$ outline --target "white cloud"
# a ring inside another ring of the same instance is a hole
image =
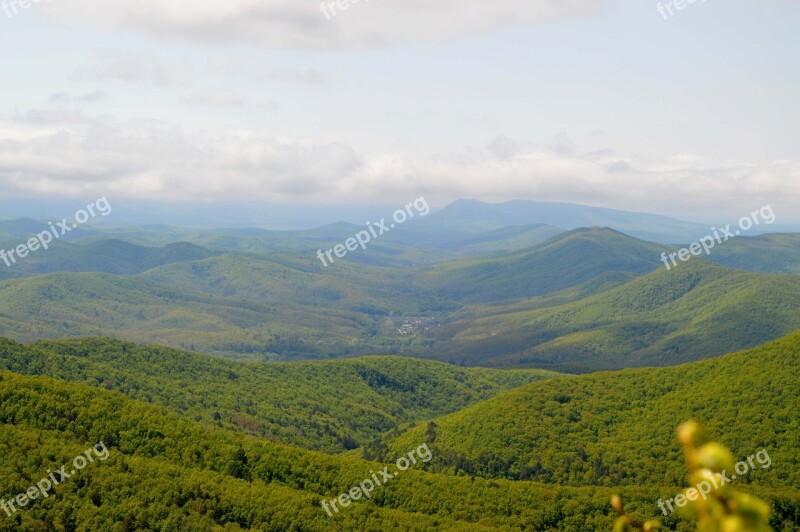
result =
[[[282,69],[261,71],[253,75],[253,79],[257,81],[276,81],[309,85],[317,85],[326,84],[332,81],[333,77],[329,74],[315,69],[295,69],[286,68]]]
[[[171,87],[183,85],[184,81],[176,74],[176,68],[166,66],[153,54],[144,54],[111,49],[94,51],[84,63],[74,69],[70,76],[71,81],[110,81],[141,82],[148,83],[161,87]]]
[[[176,127],[94,125],[86,126],[76,122],[70,126],[41,130],[37,136],[29,130],[0,139],[0,187],[8,194],[77,194],[107,190],[121,196],[161,199],[272,198],[323,197],[330,184],[355,171],[362,162],[352,149],[342,145],[305,139],[267,138],[252,132],[186,132]],[[0,128],[8,134],[14,130]]]
[[[77,109],[62,109],[33,109],[23,114],[18,112],[12,117],[19,122],[25,122],[33,124],[53,125],[72,124],[84,124],[93,123],[97,120],[88,116],[82,111]]]
[[[486,147],[489,152],[497,158],[503,160],[509,159],[517,155],[520,151],[521,147],[516,141],[505,136],[501,136],[496,138],[490,143]]]
[[[249,108],[267,110],[277,110],[281,108],[278,103],[271,100],[267,100],[262,103],[256,103],[243,96],[239,91],[233,89],[213,88],[199,89],[190,94],[185,100],[189,103],[210,107],[229,108]]]
[[[165,41],[188,41],[210,44],[249,44],[274,48],[317,49],[370,48],[403,42],[440,41],[473,36],[499,29],[555,20],[591,15],[611,4],[614,0],[505,0],[501,2],[477,0],[361,0],[356,3],[351,0],[349,7],[328,20],[322,12],[320,1],[280,0],[231,0],[224,2],[208,0],[141,0],[134,2],[110,2],[103,0],[71,0],[64,3],[54,2],[46,5],[47,12],[114,32],[132,30]]]
[[[186,131],[180,128],[144,122],[119,126],[77,119],[73,125],[21,125],[20,130],[0,124],[0,188],[10,195],[29,196],[33,194],[112,194],[123,197],[176,201],[238,199],[300,202],[383,203],[392,198],[424,194],[440,202],[469,197],[492,201],[531,199],[572,202],[626,209],[668,213],[719,213],[722,206],[735,214],[769,203],[792,218],[800,206],[800,161],[781,160],[763,163],[708,159],[686,154],[655,161],[622,156],[608,149],[587,154],[565,152],[557,141],[541,148],[504,138],[483,148],[468,148],[456,153],[421,155],[394,153],[361,156],[352,147],[326,139],[276,137],[249,130]]]
[[[70,104],[89,103],[93,103],[105,100],[107,94],[103,91],[96,91],[91,93],[78,95],[72,95],[67,92],[60,92],[52,94],[49,99],[49,103]]]
[[[242,77],[248,81],[261,82],[265,81],[312,85],[318,85],[330,83],[334,78],[331,74],[314,68],[268,66],[251,61],[245,60],[237,56],[229,54],[216,54],[207,59],[203,65],[195,70],[208,71],[225,76],[229,79],[236,77]]]

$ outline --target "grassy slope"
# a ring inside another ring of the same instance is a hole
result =
[[[450,471],[457,470],[488,476],[523,478],[564,485],[675,484],[685,475],[682,452],[674,436],[674,427],[686,419],[697,419],[714,438],[729,446],[740,459],[766,448],[772,459],[772,467],[753,472],[741,482],[770,486],[800,486],[800,358],[800,330],[771,344],[716,359],[668,368],[650,368],[552,379],[517,389],[434,421],[435,427],[422,424],[387,442],[392,452],[417,441],[431,441],[435,464]]]
[[[515,370],[511,371],[457,367],[435,362],[395,357],[373,357],[324,362],[302,362],[290,364],[237,362],[155,346],[144,346],[106,339],[69,340],[25,345],[0,339],[0,368],[23,374],[44,375],[119,391],[133,398],[169,407],[199,421],[254,434],[312,449],[337,452],[359,445],[400,424],[450,413],[507,389],[550,376],[548,372],[536,370]]]
[[[715,356],[756,345],[782,336],[800,327],[800,316],[796,312],[796,302],[800,296],[800,276],[756,274],[729,269],[695,259],[671,270],[661,269],[620,286],[581,300],[546,308],[533,301],[530,310],[515,309],[511,312],[483,317],[472,315],[436,330],[437,336],[451,341],[448,351],[449,359],[490,364],[525,364],[571,371],[651,365],[668,365]]]

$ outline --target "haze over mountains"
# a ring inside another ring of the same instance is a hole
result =
[[[596,226],[612,228],[646,240],[670,243],[677,243],[693,241],[707,234],[711,224],[686,221],[667,216],[564,203],[523,200],[516,200],[500,203],[490,203],[477,200],[461,199],[434,210],[432,214],[417,225],[435,224],[449,227],[458,234],[472,234],[512,226],[547,225],[565,230]],[[382,205],[301,205],[230,203],[219,203],[210,214],[208,208],[194,204],[130,202],[115,200],[115,212],[113,218],[92,221],[94,227],[168,226],[222,229],[235,233],[232,228],[248,227],[269,230],[306,230],[341,223],[361,226],[364,221],[388,217],[398,207],[393,203]],[[26,225],[32,227],[33,218],[43,220],[56,212],[72,212],[75,201],[37,201],[2,201],[4,220],[18,219],[14,224],[20,229]],[[777,232],[797,231],[800,227],[783,222],[779,219],[771,229]],[[717,219],[716,224],[732,223],[737,220]],[[769,232],[763,228],[755,227],[754,234]],[[400,238],[409,239],[408,232]]]

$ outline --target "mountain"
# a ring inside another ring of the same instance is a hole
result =
[[[101,224],[106,227],[154,226],[153,219],[172,227],[225,229],[232,227],[248,227],[279,230],[290,229],[307,229],[343,221],[355,223],[392,213],[398,206],[394,199],[387,205],[346,205],[265,203],[261,201],[227,201],[219,199],[212,204],[207,203],[150,201],[140,199],[130,200],[123,197],[113,197],[113,217],[92,219],[93,227]],[[0,211],[7,218],[19,218],[26,217],[45,220],[68,215],[80,207],[73,198],[51,199],[39,195],[31,198],[9,197],[0,198]]]
[[[474,256],[491,252],[516,250],[537,245],[564,231],[540,224],[508,227],[489,230],[480,230],[420,224],[421,218],[406,223],[392,231],[369,242],[366,250],[358,249],[348,254],[346,259],[336,261],[340,264],[344,262],[377,266],[404,268],[425,265],[466,256]],[[286,231],[275,231],[251,228],[247,229],[197,229],[163,226],[131,227],[108,229],[104,238],[112,237],[139,245],[160,246],[177,241],[185,241],[218,252],[232,251],[266,255],[292,253],[316,258],[317,249],[328,250],[352,237],[367,226],[342,222],[309,229]],[[89,242],[99,240],[96,235],[83,239]]]
[[[758,468],[740,482],[776,487],[800,487],[800,425],[796,414],[800,409],[800,330],[767,345],[715,359],[666,368],[648,368],[551,379],[523,386],[450,415],[416,426],[371,447],[376,454],[390,456],[414,442],[427,441],[432,450],[434,470],[487,477],[529,480],[568,486],[604,486],[676,484],[685,476],[684,460],[674,433],[676,425],[689,418],[698,421],[708,432],[731,448],[738,462],[765,448],[772,461],[770,468]]]
[[[412,278],[416,289],[432,293],[440,298],[470,303],[489,303],[549,294],[594,281],[600,286],[599,278],[623,276],[626,280],[651,271],[659,267],[661,248],[654,244],[638,240],[613,230],[602,228],[584,228],[565,233],[531,249],[481,258],[441,263],[423,270]]]
[[[44,375],[118,391],[132,398],[167,407],[198,421],[312,449],[337,452],[355,447],[402,423],[417,421],[449,413],[513,387],[554,375],[540,370],[497,370],[478,368],[460,368],[443,363],[396,357],[376,357],[290,364],[238,362],[155,346],[144,346],[108,339],[81,339],[23,345],[0,338],[0,368],[22,374]]]
[[[393,268],[341,260],[325,269],[312,252],[220,252],[182,242],[154,248],[111,239],[66,244],[35,256],[26,267],[34,269],[96,269],[137,273],[115,274],[87,271],[34,274],[23,270],[6,269],[24,277],[0,279],[0,334],[23,342],[49,338],[109,335],[132,341],[152,342],[231,357],[264,360],[320,359],[369,354],[401,354],[473,365],[539,367],[571,372],[685,362],[758,345],[800,327],[792,302],[798,290],[798,278],[791,275],[771,275],[743,272],[704,262],[698,257],[667,272],[660,260],[663,246],[638,240],[608,228],[570,230],[530,249],[448,261],[418,268]],[[765,240],[763,245],[779,248],[787,239]],[[501,239],[527,233],[500,232]],[[790,246],[780,263],[789,266]]]
[[[119,276],[96,272],[59,272],[0,282],[0,333],[24,341],[66,336],[111,335],[125,339],[162,343],[192,350],[199,349],[218,354],[272,359],[327,358],[349,354],[394,353],[429,354],[430,342],[421,334],[402,335],[404,325],[424,318],[436,323],[468,302],[490,302],[581,286],[575,294],[581,297],[621,283],[655,267],[658,248],[607,229],[579,230],[527,251],[440,264],[430,269],[414,270],[377,267],[345,261],[323,268],[313,253],[275,253],[267,255],[231,251],[202,258],[208,251],[191,247],[183,254],[167,254],[173,246],[152,249],[152,260],[140,259],[137,246],[119,241],[102,241],[85,245],[89,249],[107,249],[99,263],[108,269],[146,270],[141,273]],[[90,260],[92,255],[83,253],[78,256]],[[158,261],[169,262],[150,269]],[[590,260],[577,259],[584,253]]]

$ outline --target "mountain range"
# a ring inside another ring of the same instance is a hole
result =
[[[800,240],[795,232],[741,236],[667,270],[661,258],[703,235],[706,226],[656,216],[574,206],[518,202],[496,205],[462,201],[409,222],[325,267],[316,252],[344,242],[364,227],[352,219],[301,229],[199,227],[171,225],[88,225],[0,272],[0,437],[5,457],[0,464],[5,502],[100,441],[110,454],[62,481],[54,494],[0,518],[0,529],[371,530],[610,530],[616,518],[610,497],[620,494],[635,519],[659,518],[671,530],[690,530],[693,524],[679,514],[662,516],[656,501],[678,494],[688,476],[674,428],[693,418],[741,461],[763,450],[772,461],[737,480],[737,487],[769,502],[776,530],[800,531],[798,388],[800,381]],[[0,223],[0,242],[8,248],[41,229],[40,222],[26,219]],[[386,470],[389,479],[363,499],[328,513],[330,502]],[[398,457],[428,448],[429,458],[398,470]]]

